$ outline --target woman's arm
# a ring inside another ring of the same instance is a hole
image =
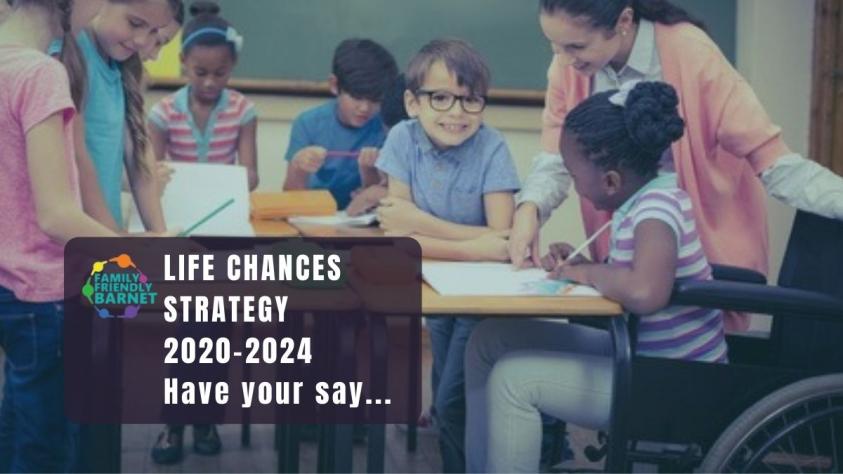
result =
[[[76,162],[79,173],[80,189],[84,211],[90,216],[114,232],[120,232],[121,228],[117,224],[106,205],[98,180],[96,172],[86,146],[84,117],[79,114],[74,117],[72,125],[74,140]]]
[[[673,229],[665,223],[656,219],[645,219],[634,228],[634,256],[632,267],[628,268],[610,264],[578,264],[564,265],[552,273],[553,276],[559,276],[595,287],[604,296],[619,303],[626,309],[633,313],[643,315],[650,314],[667,306],[672,290],[675,278],[677,263],[677,236]]]
[[[70,173],[65,160],[64,139],[64,118],[59,114],[54,114],[32,128],[26,133],[26,148],[28,168],[34,198],[38,224],[47,235],[59,242],[64,243],[75,237],[117,237],[116,233],[93,219],[83,211],[73,193],[68,178]]]
[[[238,157],[239,163],[247,168],[248,176],[249,190],[252,191],[258,186],[259,182],[257,163],[257,148],[256,143],[257,123],[257,119],[250,121],[242,126],[240,131],[238,147]]]
[[[716,120],[717,141],[733,155],[746,157],[760,179],[769,195],[795,208],[832,218],[843,219],[843,179],[817,163],[792,152],[781,136],[781,129],[773,124],[762,104],[746,80],[728,64],[721,54],[712,50],[707,57],[707,62],[699,73],[700,80],[708,92],[704,105],[712,108],[704,114],[710,120]]]
[[[843,179],[832,171],[813,161],[808,160],[795,153],[780,157],[774,164],[763,172],[760,177],[765,188],[769,195],[795,208],[833,219],[843,220]]]

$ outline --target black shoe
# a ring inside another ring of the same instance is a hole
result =
[[[158,438],[151,452],[151,457],[156,464],[167,465],[178,463],[183,459],[183,434],[180,430],[176,431],[166,427],[163,432],[159,434]]]
[[[204,455],[215,455],[221,453],[221,441],[215,425],[211,424],[212,425],[194,425],[194,451],[199,454]]]
[[[558,420],[552,423],[543,423],[542,430],[542,443],[540,463],[540,472],[557,472],[554,467],[566,461],[574,460],[574,454],[568,443],[566,427],[565,423]]]

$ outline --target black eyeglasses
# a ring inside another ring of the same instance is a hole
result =
[[[483,96],[472,95],[470,96],[458,95],[445,91],[423,90],[418,90],[415,95],[427,95],[429,99],[429,104],[433,110],[441,112],[446,112],[450,110],[458,100],[463,111],[472,114],[478,114],[484,110],[486,103],[486,98]]]

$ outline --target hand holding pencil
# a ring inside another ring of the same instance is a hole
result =
[[[575,269],[576,266],[591,262],[580,254],[605,231],[611,226],[611,221],[609,221],[591,235],[588,239],[575,249],[571,245],[564,243],[552,244],[550,247],[550,253],[542,259],[542,265],[545,270],[549,272],[548,278],[559,279],[563,277],[584,283],[584,281],[580,276],[580,272]]]
[[[324,147],[318,146],[308,146],[298,151],[294,156],[291,163],[303,171],[311,174],[316,172],[322,167],[329,152]]]

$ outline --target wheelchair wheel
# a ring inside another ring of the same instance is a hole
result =
[[[759,401],[739,416],[721,435],[708,452],[701,467],[701,472],[840,472],[843,467],[843,374],[833,374],[802,380],[777,390]]]

